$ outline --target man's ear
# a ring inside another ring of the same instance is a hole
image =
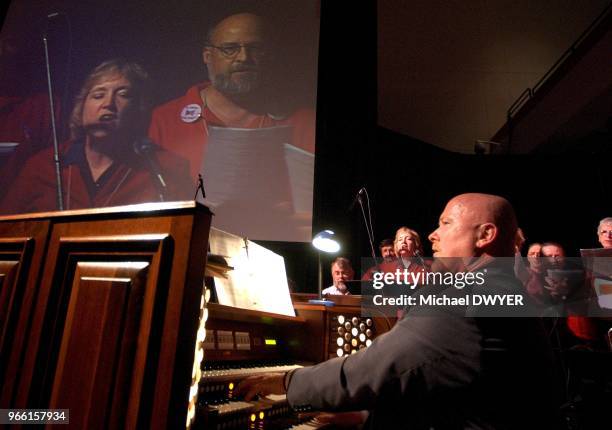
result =
[[[484,223],[478,226],[477,235],[476,247],[481,249],[490,246],[496,239],[498,235],[498,230],[496,226],[492,223]]]
[[[202,53],[202,58],[205,65],[206,63],[206,65],[210,63],[211,51],[212,50],[208,47],[204,47]]]

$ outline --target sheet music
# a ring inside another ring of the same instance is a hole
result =
[[[596,248],[592,249],[581,249],[580,251],[584,266],[587,270],[601,277],[608,277],[612,280],[612,249],[600,248]]]
[[[314,156],[290,144],[293,126],[282,126],[254,129],[229,128],[209,126],[208,142],[201,169],[207,197],[204,201],[216,215],[213,221],[215,227],[256,239],[300,241],[309,241],[311,233],[314,166]]]
[[[314,155],[308,152],[289,144],[285,144],[285,156],[290,180],[294,211],[297,213],[312,213],[314,173]]]
[[[234,267],[234,270],[228,272],[228,279],[215,278],[215,289],[220,304],[246,309],[251,309],[291,316],[295,316],[288,285],[283,257],[245,238],[228,233],[215,228],[211,228],[209,241],[212,253],[226,257],[228,265]]]
[[[599,307],[603,310],[607,311],[609,317],[609,311],[612,310],[612,249],[599,248],[593,249],[581,249],[580,251],[585,269],[587,270],[587,278],[591,283],[596,295]]]
[[[599,306],[604,309],[612,309],[612,278],[595,278],[593,281],[593,285],[595,290],[598,301]]]
[[[12,153],[19,145],[19,143],[15,142],[0,142],[0,156],[3,155],[8,155]]]

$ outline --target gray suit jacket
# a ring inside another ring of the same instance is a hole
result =
[[[370,347],[348,357],[333,359],[315,366],[298,370],[292,376],[287,392],[288,403],[297,408],[338,411],[367,409],[371,411],[369,422],[370,428],[452,429],[553,428],[554,418],[556,382],[551,351],[539,320],[531,318],[501,318],[467,317],[447,312],[443,309],[413,307],[392,330],[376,339]],[[494,272],[489,268],[487,288],[505,289],[518,286],[512,273]]]

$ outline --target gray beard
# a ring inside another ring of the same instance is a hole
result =
[[[235,81],[230,78],[228,74],[218,74],[212,77],[211,81],[214,88],[220,92],[227,95],[242,95],[247,94],[260,87],[260,80],[258,77],[246,79],[242,79],[238,81]]]

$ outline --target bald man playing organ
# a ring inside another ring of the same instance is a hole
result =
[[[370,347],[354,354],[286,373],[271,374],[249,377],[238,388],[247,400],[257,395],[286,393],[289,404],[296,408],[332,411],[370,410],[366,428],[455,429],[485,429],[552,428],[554,424],[555,397],[550,348],[539,321],[532,318],[498,318],[468,317],[456,312],[417,305],[411,307],[404,318],[390,331],[378,337]],[[439,220],[439,227],[429,236],[436,259],[451,273],[486,273],[486,282],[481,288],[492,293],[522,288],[511,272],[517,225],[514,211],[509,202],[498,196],[482,194],[463,194],[449,200]],[[435,286],[422,287],[415,295],[419,296]],[[458,290],[451,285],[447,290]]]

